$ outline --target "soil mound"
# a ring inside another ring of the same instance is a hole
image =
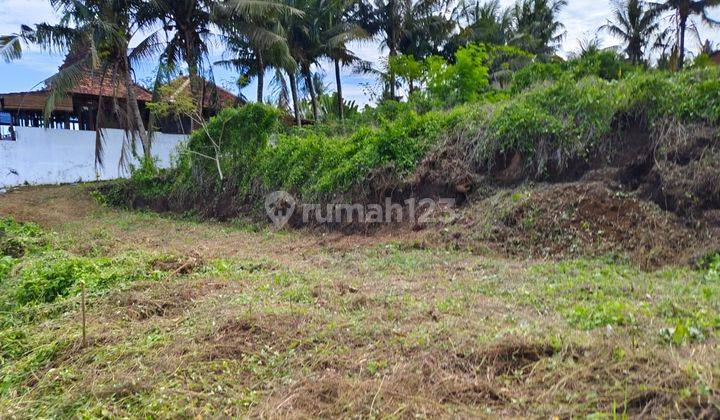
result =
[[[576,182],[564,184],[543,185],[533,188],[526,187],[514,190],[501,190],[490,197],[465,208],[451,226],[442,230],[443,240],[451,240],[456,246],[482,251],[488,248],[512,255],[524,254],[533,257],[552,258],[570,256],[610,254],[629,257],[632,261],[648,268],[674,263],[685,263],[718,248],[720,235],[712,229],[701,229],[688,224],[678,215],[663,210],[656,204],[640,199],[634,194],[611,190],[603,182]]]

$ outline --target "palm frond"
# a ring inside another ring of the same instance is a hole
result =
[[[128,57],[131,63],[138,63],[149,60],[161,53],[165,44],[160,38],[160,34],[159,31],[155,31],[145,38],[134,48],[130,51]]]
[[[49,93],[44,106],[44,118],[46,122],[50,120],[51,114],[55,107],[57,101],[67,96],[68,91],[76,85],[83,77],[89,67],[90,59],[86,57],[62,69],[53,76],[45,80],[45,84],[49,89]]]
[[[304,12],[283,2],[272,0],[227,0],[216,6],[213,13],[228,16],[239,16],[245,18],[264,17],[270,14],[278,14],[282,16],[293,16],[302,17]]]
[[[23,45],[35,41],[35,33],[32,28],[26,25],[21,25],[21,29],[19,33],[15,33],[10,35],[6,35],[0,36],[0,56],[4,61],[9,62],[13,60],[21,58],[23,50]]]
[[[8,35],[6,36],[0,36],[0,56],[5,62],[9,62],[13,60],[21,58],[22,54],[22,46],[21,39],[19,35]]]

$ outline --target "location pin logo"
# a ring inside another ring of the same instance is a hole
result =
[[[265,199],[265,209],[268,216],[277,228],[279,229],[285,226],[293,214],[296,206],[296,201],[294,197],[285,191],[276,191],[267,195]]]

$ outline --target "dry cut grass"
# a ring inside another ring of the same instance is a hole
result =
[[[73,295],[50,304],[40,304],[4,316],[5,343],[0,369],[0,417],[7,418],[41,416],[179,417],[238,416],[282,418],[349,417],[566,417],[601,416],[717,418],[720,414],[717,330],[720,325],[720,284],[702,271],[677,266],[649,272],[607,259],[571,259],[554,262],[421,246],[417,236],[391,233],[374,236],[321,235],[307,231],[276,232],[260,228],[180,220],[151,214],[118,211],[96,206],[81,187],[29,188],[0,197],[0,214],[38,221],[57,234],[52,245],[77,255],[106,256],[143,253],[156,277],[91,294],[88,299],[88,346],[81,348],[79,298]]]

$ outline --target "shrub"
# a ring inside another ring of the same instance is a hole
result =
[[[574,75],[575,79],[579,79],[589,76],[596,76],[606,80],[618,80],[635,70],[635,66],[614,51],[590,50],[577,59],[568,61],[565,65],[566,69]]]
[[[557,80],[536,86],[496,105],[487,121],[467,121],[470,126],[484,125],[486,134],[479,142],[480,159],[490,166],[497,153],[519,152],[535,167],[537,175],[545,175],[549,163],[553,161],[560,170],[573,159],[605,158],[611,151],[614,121],[619,118],[633,116],[652,124],[659,119],[670,117],[686,123],[697,122],[715,124],[720,120],[720,81],[717,68],[676,74],[661,72],[636,72],[618,81],[608,81],[595,76],[586,77],[577,81],[568,73],[561,74]]]
[[[612,121],[618,109],[622,108],[622,97],[606,82],[597,78],[588,78],[576,83],[568,77],[564,77],[551,85],[538,87],[499,105],[488,122],[488,147],[484,148],[482,159],[490,165],[496,153],[519,152],[534,162],[538,176],[544,174],[550,161],[554,160],[560,170],[572,159],[587,156],[588,152],[603,145],[603,141],[610,132]]]
[[[511,85],[511,91],[516,94],[525,90],[543,81],[553,81],[558,79],[563,73],[563,69],[559,63],[551,63],[535,62],[523,68],[515,73]]]
[[[268,189],[286,189],[298,192],[306,198],[346,192],[361,184],[373,169],[385,166],[391,166],[394,172],[401,176],[410,172],[438,136],[458,119],[458,113],[430,112],[419,116],[414,110],[398,115],[395,121],[386,121],[379,127],[363,127],[350,136],[331,137],[310,133],[304,135],[288,135],[280,137],[276,146],[265,149],[257,159],[260,163],[258,175]]]
[[[521,69],[514,74],[511,86],[511,91],[517,94],[541,82],[553,82],[565,77],[570,77],[577,81],[590,76],[595,76],[608,81],[619,80],[634,72],[638,69],[616,53],[611,51],[589,51],[580,57],[564,62],[535,62]]]
[[[484,47],[477,45],[469,45],[459,49],[455,55],[455,64],[448,64],[442,57],[431,57],[427,59],[427,87],[430,94],[445,104],[452,105],[477,100],[482,92],[489,87],[488,69],[485,64],[489,57]]]
[[[477,101],[446,111],[427,111],[439,102],[418,92],[410,103],[387,101],[340,129],[331,125],[286,129],[276,134],[277,110],[258,105],[225,111],[209,122],[206,128],[215,138],[230,135],[219,152],[224,171],[234,173],[232,189],[219,180],[210,160],[188,153],[182,154],[176,170],[168,173],[173,193],[187,192],[195,205],[208,206],[208,202],[226,191],[236,195],[237,202],[257,201],[255,195],[267,190],[285,189],[298,194],[304,199],[334,199],[337,194],[356,193],[356,199],[366,198],[366,184],[374,172],[381,172],[386,180],[398,182],[410,174],[434,144],[448,145],[438,139],[461,142],[469,170],[481,172],[489,170],[498,158],[519,152],[538,178],[561,173],[573,163],[611,157],[619,123],[632,118],[652,124],[660,119],[672,118],[684,123],[717,123],[720,119],[720,87],[719,70],[715,68],[688,71],[676,74],[658,71],[630,71],[617,81],[593,75],[576,79],[580,73],[599,73],[615,67],[604,62],[601,55],[589,55],[574,68],[583,70],[575,73],[563,70],[564,64],[533,64],[515,74],[515,87],[531,85],[536,78],[533,69],[554,79],[534,86],[510,96],[504,91],[475,91]],[[458,52],[459,64],[440,64],[435,87],[437,94],[458,81],[451,76],[449,66],[462,66],[463,53]],[[209,136],[203,131],[194,132],[186,148],[201,153],[210,153]],[[482,55],[482,49],[471,49],[468,54]],[[421,103],[424,113],[415,112]]]
[[[240,171],[241,182],[246,183],[256,156],[266,145],[270,134],[278,128],[279,110],[269,106],[260,104],[250,104],[239,108],[230,108],[222,110],[217,116],[211,118],[204,127],[193,132],[181,154],[179,164],[179,185],[187,189],[204,188],[219,180],[218,167],[223,174],[228,174],[234,171]]]

